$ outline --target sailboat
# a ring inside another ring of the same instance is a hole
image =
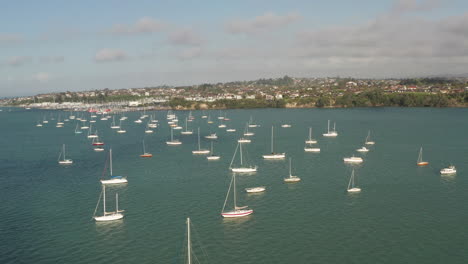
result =
[[[213,120],[212,122],[209,114],[207,122],[208,124],[212,124],[213,122]]]
[[[272,125],[271,132],[271,154],[268,154],[262,155],[264,159],[284,159],[285,157],[285,153],[275,153],[274,150],[273,145],[273,141],[274,129]]]
[[[309,127],[309,138],[306,140],[305,141],[306,144],[316,144],[317,142],[316,140],[312,138],[312,127]]]
[[[125,216],[122,214],[123,210],[118,210],[118,195],[116,192],[116,210],[113,212],[107,212],[106,209],[106,198],[105,185],[102,186],[103,189],[101,195],[102,193],[103,201],[103,215],[101,216],[94,216],[95,221],[99,222],[106,221],[110,221],[122,219]],[[98,205],[100,200],[99,198]],[[97,210],[97,205],[96,208]]]
[[[43,124],[39,122],[37,122],[36,127],[43,127]]]
[[[375,142],[370,140],[370,131],[369,129],[368,134],[365,140],[365,145],[374,145],[375,143]]]
[[[209,154],[210,152],[210,151],[205,149],[201,149],[200,140],[200,129],[198,126],[198,150],[193,150],[192,153],[195,154]]]
[[[236,132],[236,129],[231,128],[229,128],[225,130],[227,131],[225,132]]]
[[[128,181],[126,177],[120,176],[113,176],[112,156],[112,155],[112,149],[109,150],[110,164],[110,179],[106,180],[101,180],[102,185],[107,184],[116,184],[127,183]]]
[[[170,141],[166,141],[166,144],[169,145],[173,146],[177,145],[181,145],[182,143],[182,142],[178,140],[174,140],[173,135],[173,128],[171,128],[171,139]]]
[[[125,131],[122,127],[122,119],[120,119],[119,126],[119,130],[117,130],[117,133],[121,134],[126,133],[126,129]]]
[[[253,123],[253,119],[251,115],[250,118],[250,119],[248,123],[248,127],[254,128],[258,127],[258,125]]]
[[[145,131],[146,135],[147,134],[153,133],[154,131],[150,129],[149,124],[150,124],[148,121]]]
[[[144,157],[146,158],[154,156],[150,153],[146,152],[145,147],[145,143],[143,139],[143,154],[140,155],[140,157]]]
[[[79,130],[79,125],[77,124],[75,128],[75,129],[74,133],[77,134],[82,134],[82,132],[83,131]]]
[[[184,135],[189,135],[193,134],[193,131],[189,131],[188,128],[187,122],[188,120],[186,117],[185,122],[185,131],[181,131],[181,134]]]
[[[291,170],[291,158],[289,158],[289,177],[285,178],[284,177],[284,182],[289,183],[299,182],[302,179],[296,176],[293,176]]]
[[[111,129],[120,129],[120,126],[117,126],[115,123],[115,116],[112,117],[113,120],[111,125]]]
[[[230,164],[229,169],[233,172],[247,173],[256,172],[257,170],[257,166],[254,166],[244,167],[243,162],[242,143],[238,143],[232,159]],[[240,167],[234,168],[232,166],[233,163],[238,149],[240,150]]]
[[[104,142],[100,141],[99,142],[99,137],[95,137],[97,138],[93,138],[92,145],[95,146],[100,146],[104,145]]]
[[[245,129],[244,136],[252,136],[255,134],[253,132],[249,132],[248,129],[250,126],[251,125],[247,124]]]
[[[62,150],[59,156],[59,158],[58,163],[62,165],[69,165],[73,163],[74,162],[70,159],[66,159],[65,148],[65,144],[63,144]],[[60,157],[62,157],[63,155],[63,159],[61,160],[60,161]]]
[[[211,141],[211,152],[210,150],[211,155],[207,156],[207,159],[210,160],[219,160],[220,158],[220,156],[218,155],[214,155],[213,148],[213,141]]]
[[[207,139],[217,139],[218,138],[216,134],[217,133],[211,133],[211,134],[204,137]]]
[[[429,162],[425,161],[424,162],[422,158],[422,154],[423,150],[421,146],[417,162],[418,167],[419,166],[425,166],[429,164]]]
[[[326,137],[337,137],[338,135],[338,134],[335,130],[335,124],[334,127],[333,131],[330,131],[330,120],[328,120],[327,133],[324,133],[323,136]]]
[[[360,157],[355,157],[354,155],[351,157],[347,157],[343,158],[344,162],[347,163],[362,163],[363,161],[364,160]]]
[[[236,188],[235,173],[234,173],[228,190],[221,214],[223,217],[228,218],[241,217],[249,215],[253,213],[253,209],[248,209],[247,210],[248,206],[237,207],[236,194]],[[233,189],[233,199],[234,207],[232,210],[228,211],[224,211],[229,195],[232,186],[234,186]]]
[[[347,191],[347,192],[352,193],[360,192],[361,190],[361,188],[357,187],[355,187],[355,177],[354,170],[353,168],[352,173],[348,184]]]
[[[98,137],[97,132],[96,130],[96,133],[92,133],[92,126],[91,124],[88,130],[88,136],[86,137],[91,138],[96,138]]]

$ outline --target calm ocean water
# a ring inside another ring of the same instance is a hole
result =
[[[111,121],[97,121],[96,126],[105,144],[106,152],[95,153],[86,135],[74,135],[76,121],[70,121],[62,128],[55,128],[55,120],[41,128],[35,127],[37,121],[61,115],[62,119],[68,114],[61,112],[4,108],[0,115],[0,213],[0,263],[183,263],[186,234],[185,218],[190,216],[193,226],[194,251],[202,263],[468,263],[468,165],[468,109],[395,108],[341,109],[296,109],[229,110],[227,126],[238,129],[234,134],[218,128],[218,111],[207,112],[215,122],[209,126],[199,112],[193,112],[196,120],[188,125],[195,133],[187,137],[174,133],[184,144],[178,147],[165,146],[170,134],[165,112],[154,112],[161,125],[150,135],[144,133],[145,125],[133,122],[141,113],[129,113],[125,122],[126,134],[118,134],[110,128]],[[247,160],[260,168],[256,175],[238,175],[238,205],[250,205],[254,212],[251,216],[237,219],[223,219],[220,214],[232,174],[228,169],[238,138],[250,116],[262,127],[250,129],[256,133],[246,148]],[[109,147],[113,149],[114,173],[127,176],[129,185],[108,188],[108,207],[114,209],[114,193],[119,192],[120,207],[125,210],[125,219],[110,223],[96,223],[91,219],[101,190],[100,179],[104,169]],[[266,161],[260,156],[270,151],[270,128],[275,125],[275,149],[292,157],[293,173],[303,179],[298,184],[284,184],[282,179],[288,175],[288,160]],[[209,142],[203,136],[215,131],[219,137],[214,147],[222,160],[208,162],[204,156],[194,156],[190,151],[197,148],[196,129],[199,125],[202,134],[202,147],[209,148]],[[350,166],[343,163],[342,158],[356,153],[355,149],[361,147],[369,129],[376,143],[366,155],[362,165]],[[310,125],[322,153],[305,153],[303,149]],[[353,166],[362,192],[354,195],[347,195],[346,188]],[[67,144],[67,156],[75,161],[70,167],[58,166],[57,159],[63,142]],[[336,122],[339,136],[335,138],[323,138],[328,119]],[[458,174],[451,176],[440,176],[439,169],[451,164],[457,166]],[[420,146],[429,165],[421,169],[415,165]],[[246,194],[243,188],[266,185],[267,191],[261,194]],[[143,138],[154,158],[140,159]],[[176,112],[182,122],[188,112]],[[292,128],[280,128],[283,123],[290,123]]]

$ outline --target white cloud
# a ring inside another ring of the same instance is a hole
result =
[[[93,59],[97,62],[102,62],[119,61],[124,60],[127,58],[127,54],[123,51],[122,50],[105,48],[98,51]]]
[[[153,33],[162,31],[165,27],[164,23],[158,20],[154,19],[150,17],[144,17],[142,18],[141,18],[132,25],[117,24],[113,26],[110,30],[107,30],[111,33],[116,34],[136,34]]]
[[[37,73],[32,76],[33,80],[35,80],[41,82],[46,82],[50,80],[51,79],[51,75],[48,73],[44,72],[41,72]]]
[[[299,14],[294,12],[283,15],[278,15],[272,12],[268,12],[260,16],[255,17],[252,19],[237,19],[229,22],[226,26],[226,31],[233,34],[242,34],[240,33],[249,34],[255,34],[256,32],[263,31],[273,28],[283,27],[300,19],[301,17]]]

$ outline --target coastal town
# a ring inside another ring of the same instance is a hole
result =
[[[296,78],[285,76],[281,78],[185,86],[162,86],[122,89],[108,89],[81,91],[71,91],[51,93],[20,97],[0,99],[0,105],[9,106],[17,106],[29,108],[79,110],[108,108],[113,107],[128,111],[144,109],[213,109],[240,108],[261,108],[265,107],[284,108],[343,107],[396,106],[466,107],[468,103],[468,78],[430,78],[408,79],[378,79],[330,78]]]

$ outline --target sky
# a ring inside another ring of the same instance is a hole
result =
[[[334,76],[364,78],[399,78],[468,73],[468,1],[464,0],[335,0],[321,1],[299,0],[280,1],[268,0],[205,1],[151,0],[100,0],[62,1],[58,0],[18,1],[0,0],[0,97],[30,95],[51,92],[131,88],[165,85],[187,85],[281,77],[287,75],[294,77],[330,77]]]

